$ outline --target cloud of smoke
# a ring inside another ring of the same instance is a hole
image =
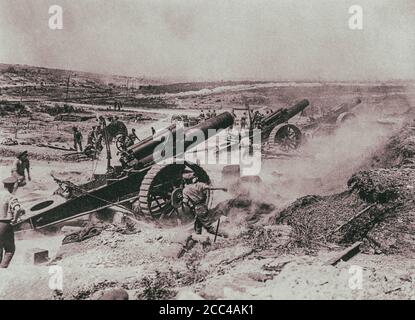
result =
[[[290,201],[308,194],[327,194],[339,192],[345,190],[347,181],[351,175],[367,166],[375,152],[379,150],[396,127],[384,125],[377,122],[380,115],[363,111],[359,114],[357,119],[349,121],[341,125],[330,134],[317,134],[308,140],[302,149],[300,157],[277,162],[264,164],[265,169],[270,179],[269,183],[273,185],[272,189],[277,189],[283,197]]]

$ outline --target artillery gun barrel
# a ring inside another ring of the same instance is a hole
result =
[[[355,98],[349,102],[341,103],[343,104],[338,105],[330,110],[330,111],[321,117],[320,122],[329,123],[336,123],[336,122],[338,118],[341,114],[351,112],[351,110],[362,102],[363,101],[359,98]]]
[[[190,146],[194,146],[199,143],[201,143],[209,138],[209,130],[218,130],[225,129],[234,123],[234,118],[231,113],[225,112],[215,117],[209,119],[185,130],[182,127],[178,128],[174,125],[168,127],[164,132],[168,134],[168,139],[172,138],[173,155],[176,156],[186,151]],[[161,133],[157,139],[157,136],[148,138],[134,145],[127,150],[128,155],[124,162],[129,166],[133,166],[137,165],[142,166],[154,162],[154,152],[156,148],[166,142],[160,137],[164,135]],[[183,150],[179,151],[176,150],[177,142],[177,136],[178,130],[183,130],[185,132],[178,137],[181,141],[184,137],[183,146]],[[203,135],[203,141],[196,139],[201,137],[201,132]]]
[[[334,108],[333,112],[334,111],[337,115],[338,114],[349,111],[358,105],[362,102],[360,98],[354,98],[353,100],[347,103],[343,103]]]
[[[139,159],[144,158],[153,153],[153,152],[155,148],[160,142],[157,138],[159,136],[165,131],[169,131],[171,132],[175,129],[176,125],[172,124],[170,126],[159,132],[158,132],[153,136],[148,137],[141,141],[136,144],[133,145],[127,149],[128,158],[132,160],[133,159]]]
[[[274,126],[287,121],[291,118],[300,113],[309,105],[309,100],[305,99],[299,102],[293,106],[288,108],[283,108],[278,110],[267,117],[263,119],[262,123],[266,126],[271,124],[274,125]]]

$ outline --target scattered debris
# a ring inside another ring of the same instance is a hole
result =
[[[18,145],[19,144],[17,140],[11,138],[7,138],[5,139],[0,143],[3,145],[7,146],[11,146]]]
[[[102,232],[102,228],[94,225],[89,225],[79,231],[69,234],[62,240],[62,244],[66,244],[74,242],[80,242],[90,238],[98,235]]]

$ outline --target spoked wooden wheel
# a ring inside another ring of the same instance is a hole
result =
[[[139,205],[141,213],[156,219],[180,219],[182,214],[176,203],[177,190],[182,188],[184,182],[183,175],[186,171],[192,171],[197,181],[195,182],[202,182],[210,184],[210,180],[205,170],[196,164],[186,162],[182,164],[154,165],[146,174],[141,184],[139,194]]]
[[[356,115],[354,113],[350,112],[344,112],[339,115],[336,120],[336,124],[343,124],[349,122],[353,121],[351,120],[356,120]]]
[[[129,140],[128,136],[120,135],[119,134],[116,138],[116,148],[120,151],[125,151],[127,142],[129,142],[126,140]]]
[[[274,137],[274,143],[278,144],[282,150],[287,151],[293,150],[297,149],[300,145],[301,144],[302,136],[300,129],[294,125],[290,124],[286,124],[282,126],[281,126],[275,134]]]

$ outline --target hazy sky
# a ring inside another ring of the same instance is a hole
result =
[[[188,80],[255,79],[269,79],[386,80],[396,78],[415,78],[415,0],[267,0],[157,0],[0,0],[0,63],[17,63],[97,72],[138,76],[179,78]],[[48,26],[48,7],[54,3],[63,7],[63,30],[50,30]],[[350,30],[348,26],[349,7],[356,4],[363,7],[363,30]]]

